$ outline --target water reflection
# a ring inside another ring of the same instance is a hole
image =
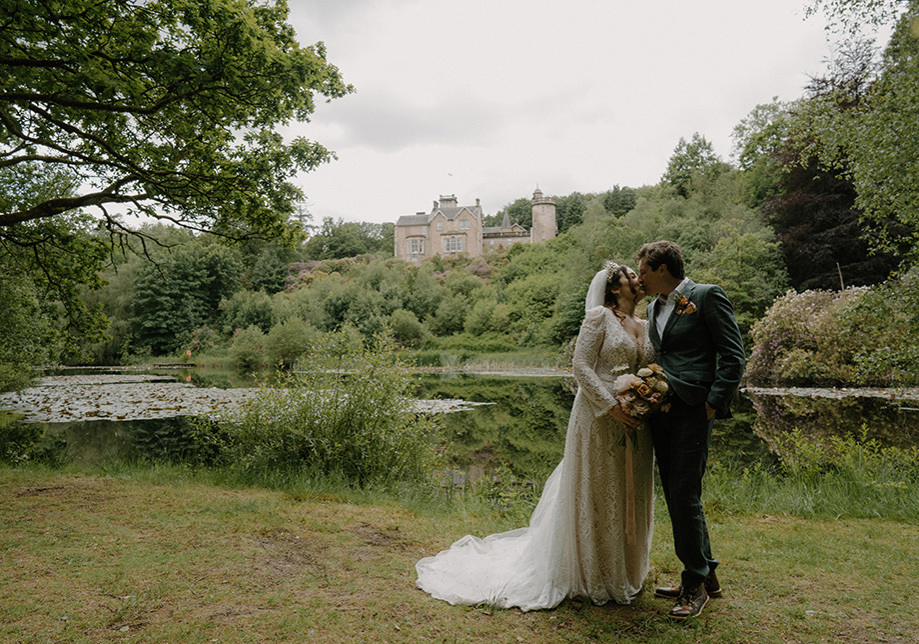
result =
[[[501,466],[508,467],[519,477],[531,480],[544,480],[562,457],[568,418],[574,396],[564,378],[517,378],[456,374],[443,376],[419,376],[418,396],[425,398],[459,398],[475,402],[490,402],[494,404],[459,413],[445,414],[441,420],[447,433],[449,457],[457,468],[467,472],[474,479]]]
[[[905,403],[895,399],[868,395],[857,390],[843,395],[836,390],[790,390],[785,393],[765,392],[751,389],[745,392],[755,410],[753,430],[769,447],[778,457],[788,456],[782,439],[796,429],[808,440],[817,444],[824,443],[832,436],[848,436],[877,441],[880,445],[906,448],[919,444],[919,405],[915,402]]]
[[[562,457],[569,414],[575,396],[571,377],[522,377],[457,374],[417,375],[415,395],[422,399],[461,399],[492,404],[440,416],[449,446],[447,455],[454,467],[474,479],[505,467],[522,480],[544,481]],[[734,418],[715,422],[710,461],[746,464],[757,462],[774,463],[783,456],[781,436],[797,428],[813,441],[846,434],[861,436],[863,426],[868,436],[884,444],[904,447],[919,444],[919,409],[919,402],[908,406],[901,402],[854,395],[827,397],[769,393],[752,390],[738,396],[733,406]],[[189,416],[152,420],[116,421],[94,420],[83,422],[18,425],[0,437],[0,454],[11,460],[30,458],[52,463],[65,462],[97,463],[121,459],[188,462],[197,460]],[[189,381],[200,387],[238,386],[239,381],[227,373],[170,371],[175,380]]]
[[[176,417],[155,419],[127,421],[98,420],[66,423],[23,423],[17,437],[8,448],[13,452],[12,460],[31,460],[54,465],[65,463],[97,464],[122,460],[154,462],[190,462],[196,459],[198,451],[197,444],[191,439],[192,421],[191,417]]]
[[[545,480],[562,457],[568,420],[576,389],[572,378],[527,378],[454,375],[420,377],[420,385],[424,397],[447,397],[491,402],[495,405],[457,414],[448,414],[443,420],[451,447],[449,454],[457,468],[469,473],[473,479],[500,466],[508,467],[517,477],[537,481]],[[734,463],[775,462],[766,443],[752,432],[755,413],[750,399],[739,397],[733,406],[733,418],[716,422],[714,426],[710,461],[715,462],[724,459]]]

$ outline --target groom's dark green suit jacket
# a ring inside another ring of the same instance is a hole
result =
[[[651,340],[656,353],[656,360],[665,371],[673,392],[688,405],[701,405],[707,401],[716,411],[716,417],[723,418],[730,417],[729,405],[742,377],[745,361],[743,343],[734,315],[733,308],[723,289],[717,285],[697,284],[688,279],[681,292],[693,306],[675,306],[661,334],[656,324],[657,298],[648,305],[647,315]]]

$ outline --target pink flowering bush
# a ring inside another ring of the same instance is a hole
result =
[[[919,382],[919,273],[914,271],[886,283],[872,287],[851,287],[840,292],[828,291],[788,292],[776,300],[763,318],[754,325],[751,333],[754,345],[748,360],[746,379],[753,385],[848,385],[871,386],[913,385]]]
[[[859,347],[859,339],[850,335],[842,321],[845,312],[856,305],[867,289],[863,288],[851,288],[841,292],[809,290],[799,294],[791,290],[776,300],[763,318],[755,323],[751,332],[754,344],[748,361],[746,376],[750,383],[760,385],[775,384],[796,385],[854,383],[856,374],[854,356]]]

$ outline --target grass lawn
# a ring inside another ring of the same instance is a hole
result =
[[[181,478],[167,483],[140,477],[86,475],[0,467],[0,642],[334,642],[733,642],[919,642],[919,611],[912,592],[919,577],[919,525],[878,520],[810,520],[781,516],[709,514],[712,538],[722,565],[718,572],[726,597],[711,602],[700,618],[679,624],[665,618],[670,602],[653,597],[653,586],[679,578],[666,515],[659,504],[651,570],[644,592],[632,606],[597,606],[568,601],[555,610],[532,612],[449,606],[414,588],[414,561],[444,548],[462,535],[518,526],[502,524],[501,518],[458,509],[449,513],[410,509],[395,503],[358,504],[333,496],[296,496],[274,491],[229,489]]]

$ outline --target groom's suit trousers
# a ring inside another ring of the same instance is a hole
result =
[[[675,553],[684,566],[681,583],[688,588],[697,586],[719,564],[712,556],[709,535],[701,501],[702,481],[707,461],[713,421],[706,418],[705,405],[689,405],[674,396],[670,412],[656,414],[649,421],[662,486],[672,525]]]

